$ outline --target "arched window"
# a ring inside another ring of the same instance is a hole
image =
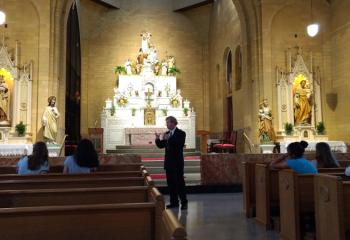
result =
[[[236,75],[235,76],[235,90],[240,90],[242,86],[242,60],[241,47],[238,45],[235,51],[235,71]]]
[[[228,93],[231,93],[232,91],[232,54],[230,49],[227,56],[226,67],[226,82],[228,86]]]

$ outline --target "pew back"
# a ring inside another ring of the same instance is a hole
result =
[[[133,186],[154,185],[153,181],[148,176],[144,177],[132,177],[118,178],[120,177],[112,178],[101,178],[71,179],[51,179],[43,180],[39,179],[23,180],[8,180],[0,181],[0,190],[40,189],[51,189],[74,188],[85,188],[108,187]]]
[[[350,202],[350,179],[343,181],[342,177],[338,176],[333,176],[322,174],[315,177],[315,202],[316,224],[316,229],[317,239],[322,240],[330,239],[335,240],[347,239],[350,238],[350,208],[348,203]],[[349,236],[345,236],[347,232]]]
[[[267,229],[270,229],[272,226],[272,221],[271,217],[274,215],[279,214],[279,199],[278,176],[278,171],[269,168],[268,164],[256,164],[255,168],[256,178],[256,221]]]

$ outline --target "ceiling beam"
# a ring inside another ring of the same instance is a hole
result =
[[[118,0],[91,0],[97,3],[106,7],[116,9],[120,9],[120,1]]]
[[[176,12],[180,11],[184,11],[188,10],[202,6],[213,3],[215,1],[213,0],[173,0],[173,10]]]

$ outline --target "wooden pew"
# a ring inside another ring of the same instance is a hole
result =
[[[108,165],[100,165],[98,169],[97,170],[98,172],[103,171],[139,171],[145,168],[142,164],[134,163],[136,164],[128,164]],[[17,167],[15,166],[0,166],[0,174],[16,174],[17,172]],[[50,173],[62,173],[64,168],[63,165],[50,165]]]
[[[149,189],[148,186],[130,186],[126,187],[116,187],[84,188],[58,189],[40,189],[18,190],[0,190],[0,208],[30,207],[39,206],[50,206],[73,205],[82,205],[104,203],[104,204],[117,203],[127,203],[144,202],[148,201],[148,193]]]
[[[0,181],[0,190],[40,189],[51,189],[74,188],[85,188],[108,187],[133,186],[154,186],[153,180],[148,176],[144,177],[140,177],[110,178],[100,178],[72,179],[52,179],[44,180],[40,179],[30,180],[8,180]]]
[[[263,226],[267,229],[271,229],[273,227],[278,231],[279,226],[273,226],[272,217],[275,216],[279,217],[279,199],[278,176],[278,170],[274,170],[269,168],[268,164],[255,164],[255,173],[256,175],[255,180],[256,188],[255,186],[256,198],[256,222]]]
[[[113,172],[115,171],[109,172],[95,172],[87,174],[74,174],[52,173],[46,174],[32,175],[28,175],[8,174],[0,174],[0,181],[7,180],[15,180],[48,179],[74,179],[95,178],[101,178],[122,177],[143,177],[144,175],[148,175],[147,170],[142,170],[144,171],[119,171]]]
[[[269,168],[268,164],[256,164],[255,168],[256,182],[256,221],[267,229],[273,228],[279,232],[279,224],[276,224],[276,226],[273,226],[273,218],[278,219],[280,214],[279,187],[279,181],[278,170],[274,170]],[[345,170],[344,168],[321,168],[317,170],[322,173],[338,174],[342,174]]]
[[[48,239],[52,240],[65,239],[69,240],[78,239],[95,240],[99,239],[110,240],[114,239],[127,240],[159,240],[168,239],[182,240],[186,239],[186,233],[181,225],[176,221],[162,221],[167,218],[175,219],[171,212],[164,210],[164,200],[160,193],[153,187],[149,194],[148,202],[130,203],[96,204],[76,206],[60,206],[26,207],[0,209],[0,223],[2,227],[1,238],[5,240],[22,239],[30,240],[39,239]],[[19,230],[16,226],[20,226]]]
[[[242,163],[243,169],[242,175],[243,195],[243,212],[245,213],[246,217],[250,218],[255,216],[255,205],[256,201],[255,192],[255,167],[256,163],[254,162],[244,162]]]
[[[279,181],[280,203],[280,213],[281,231],[280,235],[281,239],[295,239],[297,240],[302,239],[302,235],[305,234],[301,226],[302,218],[307,216],[311,224],[314,220],[315,209],[314,186],[314,178],[318,174],[298,174],[290,170],[283,170],[279,172]],[[342,173],[337,173],[336,170],[333,174],[328,168],[328,174],[336,176],[337,175],[342,175]],[[310,231],[314,231],[314,226],[310,226]]]
[[[315,204],[316,226],[316,235],[318,240],[337,240],[350,239],[350,178],[348,177],[333,176],[321,174],[315,177]]]

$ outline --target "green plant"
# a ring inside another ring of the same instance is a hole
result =
[[[114,116],[116,109],[114,104],[111,105],[113,106],[109,109],[111,116]]]
[[[131,109],[132,115],[133,116],[137,115],[136,114],[136,109],[134,108]]]
[[[293,131],[294,131],[294,127],[293,124],[289,123],[285,123],[284,129],[287,136],[288,135],[292,135]]]
[[[183,108],[183,112],[185,116],[188,116],[188,113],[189,109],[187,108]]]
[[[20,123],[15,126],[15,129],[19,137],[21,137],[25,135],[26,127],[25,123],[24,125],[22,121],[20,121]]]
[[[164,116],[167,116],[168,110],[166,109],[161,109]]]
[[[180,74],[181,72],[179,69],[174,66],[175,67],[171,67],[168,71],[169,75],[174,76],[177,74]]]
[[[326,130],[325,126],[323,122],[318,122],[316,126],[316,128],[317,134],[321,135],[325,135],[325,130]]]
[[[123,66],[116,66],[114,69],[115,74],[118,74],[116,73],[121,74],[126,74],[127,72],[125,67]]]

